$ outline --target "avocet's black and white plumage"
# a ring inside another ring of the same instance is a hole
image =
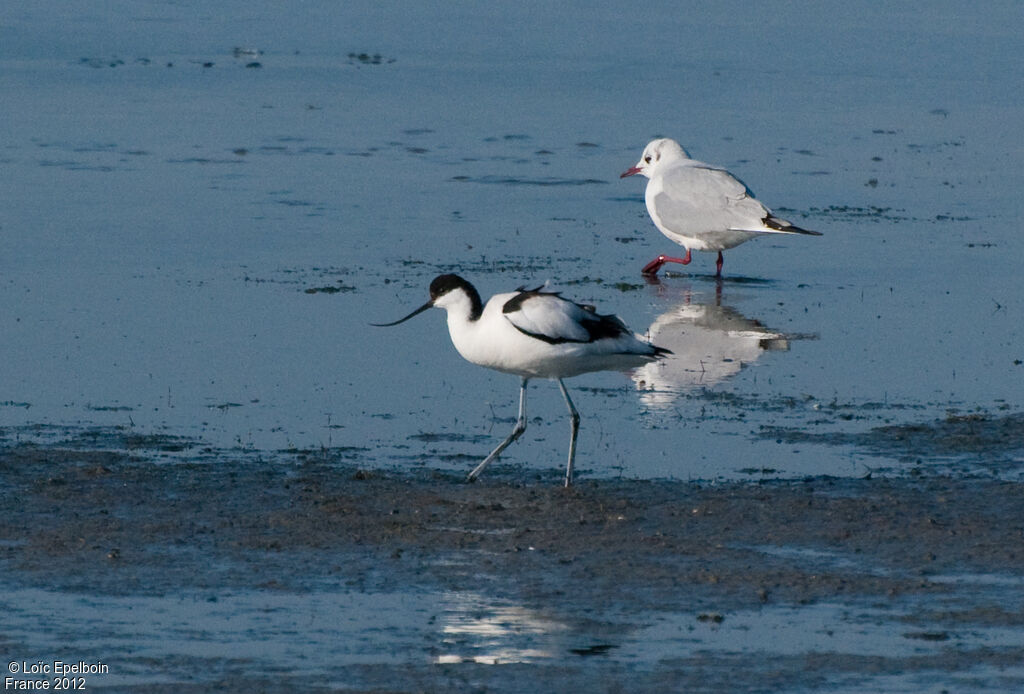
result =
[[[495,295],[484,305],[477,290],[467,281],[452,273],[436,277],[430,284],[430,301],[404,318],[381,326],[397,325],[432,307],[445,309],[451,339],[458,353],[469,362],[503,372],[518,375],[521,379],[519,412],[515,429],[468,475],[471,482],[509,445],[526,430],[525,400],[527,383],[532,378],[549,378],[557,381],[571,415],[571,435],[565,483],[568,487],[572,480],[579,416],[561,379],[601,370],[628,370],[642,365],[668,352],[636,337],[617,316],[598,314],[592,306],[577,304],[553,292],[521,288],[513,292]]]
[[[724,169],[691,159],[679,144],[671,139],[663,138],[650,141],[637,164],[620,174],[622,178],[640,173],[649,179],[645,192],[646,207],[655,226],[667,237],[687,250],[685,257],[678,258],[661,255],[643,268],[643,274],[653,275],[667,262],[690,264],[692,249],[718,252],[716,275],[720,276],[723,263],[722,251],[764,234],[799,234],[821,236],[820,232],[800,228],[776,216],[756,199],[747,186]]]

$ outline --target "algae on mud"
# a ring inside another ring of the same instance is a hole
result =
[[[829,478],[720,483],[584,479],[568,491],[556,485],[557,470],[530,480],[507,466],[474,485],[435,470],[403,474],[362,470],[329,451],[250,457],[243,451],[210,451],[198,462],[155,463],[143,451],[7,445],[0,453],[0,566],[4,573],[5,650],[14,653],[71,651],[98,655],[122,674],[100,684],[103,691],[161,692],[172,681],[182,691],[284,689],[299,676],[362,690],[442,687],[454,676],[484,682],[495,691],[513,691],[512,681],[555,690],[581,678],[611,688],[686,682],[695,691],[759,688],[767,678],[778,687],[869,688],[882,677],[909,687],[939,678],[1007,689],[1024,684],[1021,591],[1005,589],[1024,580],[1024,486],[998,480],[941,477],[849,479]],[[401,650],[370,649],[382,628]],[[314,662],[285,657],[305,647],[325,653]],[[249,645],[237,652],[228,645],[239,639]],[[144,624],[165,630],[161,639]]]

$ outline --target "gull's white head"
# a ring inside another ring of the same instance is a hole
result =
[[[649,178],[659,168],[679,160],[688,158],[687,154],[676,141],[668,138],[660,138],[652,141],[646,146],[640,159],[637,164],[621,174],[620,178],[637,174],[641,174]]]

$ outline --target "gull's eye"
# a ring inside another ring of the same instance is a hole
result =
[[[647,155],[644,159],[645,163],[649,163],[648,164],[651,162],[652,158],[650,155]]]

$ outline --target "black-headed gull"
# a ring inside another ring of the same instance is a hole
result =
[[[771,211],[756,199],[747,186],[724,169],[691,159],[679,144],[671,139],[664,138],[650,141],[637,164],[621,174],[621,178],[641,173],[649,179],[645,193],[646,207],[656,227],[667,237],[687,250],[685,257],[678,258],[662,255],[646,265],[641,272],[654,276],[665,262],[691,263],[691,250],[718,251],[716,276],[721,276],[723,261],[722,252],[760,235],[782,233],[821,236],[820,232],[803,229],[773,215]]]
[[[467,477],[472,482],[509,445],[525,431],[527,423],[525,411],[526,386],[530,378],[549,378],[557,381],[571,416],[571,436],[565,483],[568,487],[572,480],[579,416],[561,379],[600,370],[628,370],[642,365],[670,352],[640,339],[616,316],[598,314],[593,306],[578,304],[563,298],[557,293],[521,288],[513,292],[495,295],[484,305],[477,290],[467,281],[452,273],[436,277],[430,284],[430,300],[405,318],[379,326],[397,325],[432,307],[445,308],[451,340],[459,354],[472,363],[521,377],[519,412],[517,422],[511,434],[488,455]]]

